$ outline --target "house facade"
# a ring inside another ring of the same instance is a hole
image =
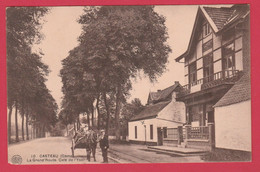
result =
[[[129,141],[133,143],[140,143],[150,145],[160,145],[164,144],[177,145],[177,139],[174,138],[174,133],[168,132],[173,128],[177,128],[178,126],[182,126],[185,122],[185,104],[182,102],[176,102],[176,94],[180,91],[181,85],[176,81],[175,84],[163,90],[159,90],[156,92],[150,92],[147,103],[143,111],[142,111],[131,119],[128,125]]]
[[[250,48],[249,9],[249,5],[234,5],[231,7],[223,7],[219,8],[203,6],[199,6],[187,51],[176,59],[177,62],[184,62],[185,74],[185,84],[182,90],[177,96],[176,100],[184,102],[186,106],[186,122],[183,140],[187,147],[202,147],[210,149],[216,146],[229,149],[233,145],[228,146],[230,140],[237,138],[241,135],[241,139],[245,139],[245,142],[238,141],[234,141],[234,148],[248,151],[251,149],[251,134],[250,91],[250,57]],[[234,101],[233,98],[235,93],[239,94],[237,90],[245,89],[246,99],[238,98]],[[238,126],[244,128],[242,134],[236,133]],[[244,145],[242,149],[238,145]]]
[[[251,91],[250,78],[249,73],[245,73],[242,77],[214,106],[215,112],[215,144],[216,148],[220,148],[236,150],[251,152],[251,98],[250,89]]]

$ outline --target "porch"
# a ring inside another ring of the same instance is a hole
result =
[[[233,84],[239,79],[241,75],[241,71],[235,70],[222,70],[224,71],[217,72],[213,74],[200,79],[198,79],[195,81],[183,86],[183,90],[176,96],[179,98],[185,96],[189,94],[204,90],[218,86],[226,84]]]
[[[185,148],[197,148],[199,149],[211,151],[215,146],[214,128],[214,124],[212,123],[208,123],[207,126],[192,127],[191,125],[180,126],[177,128],[167,128],[162,129],[163,136],[162,139],[162,146],[174,147]]]

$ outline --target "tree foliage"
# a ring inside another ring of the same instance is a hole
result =
[[[164,72],[166,65],[170,48],[166,43],[168,37],[165,25],[165,18],[154,11],[154,6],[103,6],[101,7],[86,7],[83,14],[78,21],[82,26],[82,32],[79,38],[79,46],[73,49],[68,57],[63,62],[63,68],[61,72],[63,83],[63,93],[71,99],[77,97],[77,101],[80,102],[81,108],[87,104],[87,100],[96,100],[108,98],[115,96],[115,111],[114,113],[115,127],[120,129],[120,114],[122,110],[122,104],[126,99],[132,86],[130,79],[136,77],[141,70],[153,81]],[[110,107],[106,107],[107,115],[113,116],[110,111]],[[119,136],[119,129],[116,135]],[[100,102],[106,102],[104,99]]]
[[[58,106],[47,88],[45,84],[46,78],[49,72],[48,66],[42,62],[42,54],[33,53],[32,49],[33,45],[39,43],[43,37],[40,31],[42,24],[42,17],[50,10],[45,7],[10,7],[6,9],[7,27],[6,26],[7,35],[7,73],[8,97],[9,119],[9,141],[10,143],[11,123],[11,119],[12,109],[14,105],[17,107],[23,119],[26,115],[26,125],[27,139],[29,139],[28,134],[28,124],[34,122],[35,127],[40,136],[47,129],[57,121],[56,115]],[[22,122],[22,131],[24,131],[23,126],[24,120]],[[19,141],[17,136],[15,141]],[[17,129],[15,133],[18,133]],[[24,132],[23,133],[23,139],[24,137]],[[16,121],[16,126],[18,125]]]

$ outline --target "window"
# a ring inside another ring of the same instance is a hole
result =
[[[197,71],[195,70],[197,70],[196,66],[196,62],[193,62],[193,63],[189,65],[189,82],[190,84],[194,83],[197,79]]]
[[[203,58],[203,75],[204,79],[203,82],[205,83],[213,80],[213,55],[211,54],[208,55]]]
[[[167,138],[167,127],[163,127],[163,137],[166,138]]]
[[[195,105],[189,108],[190,121],[189,122],[194,125],[197,126],[203,125],[203,121],[202,123],[203,117],[202,119],[203,113],[203,105],[201,104],[199,105]]]
[[[153,125],[150,125],[150,139],[153,140]]]
[[[137,138],[137,126],[135,126],[135,138]]]
[[[222,65],[224,71],[230,70],[234,70],[235,68],[235,57],[234,46],[234,42],[231,43],[223,47],[222,51],[223,55],[222,63],[223,67]]]
[[[207,22],[204,26],[203,24],[203,37],[205,37],[211,33],[211,29],[209,24]]]
[[[213,45],[213,43],[212,39],[203,44],[202,49],[203,52],[205,52],[210,49],[212,49]]]

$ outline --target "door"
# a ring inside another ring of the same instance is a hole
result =
[[[208,123],[214,123],[214,111],[209,111],[208,114]]]
[[[157,136],[158,138],[157,145],[161,146],[159,145],[163,145],[163,133],[161,128],[159,126],[157,129]]]

